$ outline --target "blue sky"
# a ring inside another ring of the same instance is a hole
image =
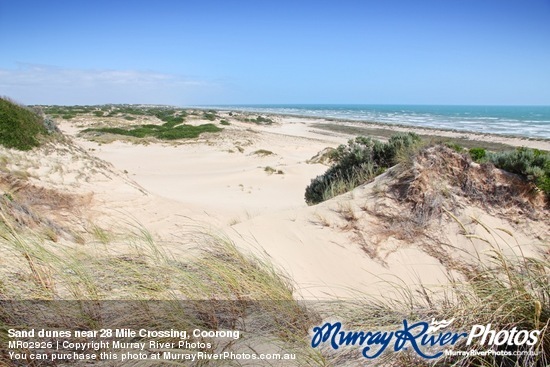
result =
[[[550,105],[550,0],[416,0],[260,1],[169,0],[133,1],[0,0],[0,93],[27,104],[161,103],[177,105],[291,103],[424,104],[527,104]]]

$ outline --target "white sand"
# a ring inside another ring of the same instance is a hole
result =
[[[222,229],[242,247],[260,254],[265,254],[293,278],[297,285],[297,294],[307,298],[354,297],[356,291],[375,296],[392,289],[396,292],[395,284],[418,284],[437,285],[447,281],[447,275],[439,260],[415,246],[407,246],[389,237],[379,249],[381,259],[373,259],[340,223],[341,219],[338,212],[345,205],[361,205],[369,202],[369,193],[375,183],[356,189],[354,193],[310,208],[304,203],[304,192],[311,179],[325,171],[327,167],[320,164],[307,164],[307,160],[326,147],[334,147],[347,141],[351,136],[314,129],[311,125],[319,120],[291,117],[279,118],[279,125],[259,126],[230,120],[232,125],[220,134],[203,135],[199,141],[176,145],[161,143],[142,145],[120,142],[99,145],[76,136],[75,122],[64,122],[61,127],[66,133],[75,137],[77,144],[96,156],[113,164],[115,171],[127,173],[97,185],[93,184],[86,188],[94,192],[95,210],[103,214],[103,223],[109,223],[109,216],[127,213],[162,237],[169,238],[188,228],[190,223]],[[536,141],[490,136],[484,138],[492,141],[535,147],[550,150],[550,142]],[[471,243],[459,238],[458,229],[454,227],[449,243]],[[428,131],[422,130],[418,132],[465,137],[474,134]],[[264,168],[269,166],[276,170],[281,170],[284,174],[268,174]],[[272,151],[272,155],[262,156],[253,153],[260,149]],[[138,184],[125,191],[120,185],[128,187],[127,178]],[[376,236],[366,228],[365,234]],[[497,221],[493,225],[507,225]]]

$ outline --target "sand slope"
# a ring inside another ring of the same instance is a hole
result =
[[[352,192],[308,208],[303,198],[305,188],[313,178],[328,168],[321,164],[308,164],[308,160],[323,149],[345,143],[351,136],[314,129],[307,119],[289,118],[271,126],[259,126],[230,119],[231,125],[222,133],[206,134],[195,140],[175,144],[161,143],[139,144],[118,141],[103,143],[89,141],[77,134],[88,120],[78,120],[61,124],[61,128],[74,142],[74,148],[65,151],[57,149],[46,155],[37,151],[33,160],[37,165],[20,168],[32,174],[33,184],[89,198],[79,214],[83,220],[114,230],[123,222],[140,223],[161,238],[179,241],[172,250],[182,253],[195,245],[185,239],[184,234],[192,230],[223,231],[243,249],[268,257],[297,283],[297,295],[304,298],[324,298],[393,295],[398,297],[404,286],[421,284],[435,290],[451,276],[462,276],[467,270],[469,256],[484,256],[494,246],[501,246],[506,251],[534,252],[549,238],[548,221],[544,216],[529,218],[514,209],[501,208],[490,210],[442,183],[449,193],[437,215],[420,225],[410,221],[412,202],[400,200],[390,189],[400,173],[390,172]],[[441,176],[441,172],[428,171],[417,180],[424,182]],[[499,237],[483,227],[498,229]],[[510,237],[505,231],[514,232],[515,238]]]

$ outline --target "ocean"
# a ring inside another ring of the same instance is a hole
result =
[[[340,119],[391,124],[408,125],[412,126],[505,135],[550,139],[550,106],[507,106],[425,105],[356,105],[306,104],[284,105],[233,105],[207,106],[211,108],[242,111]]]

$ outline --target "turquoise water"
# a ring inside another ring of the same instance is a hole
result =
[[[413,126],[474,132],[550,139],[550,106],[472,106],[414,105],[299,105],[237,105],[209,106],[212,108],[253,112],[331,118],[370,122],[379,122],[389,124],[409,125]]]

